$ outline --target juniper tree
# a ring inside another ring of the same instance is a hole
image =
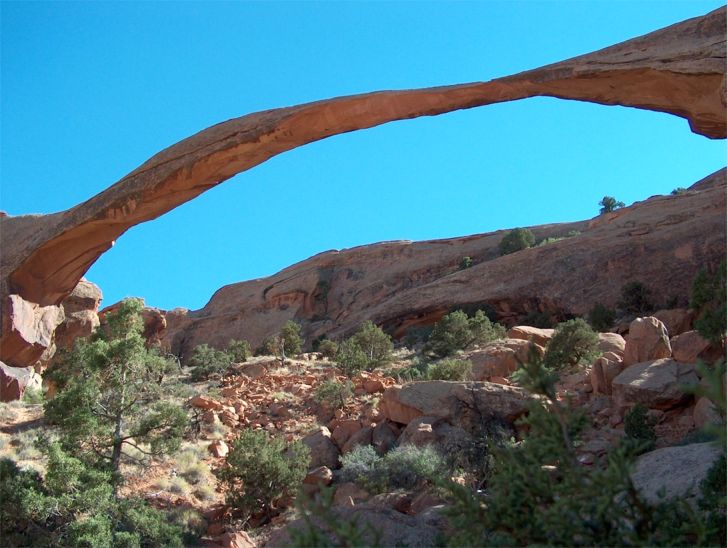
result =
[[[164,377],[172,364],[154,349],[147,348],[142,336],[141,301],[136,299],[125,299],[117,310],[107,316],[106,323],[92,338],[78,341],[74,349],[58,365],[53,367],[49,376],[58,393],[45,404],[46,420],[58,427],[62,447],[65,451],[89,464],[108,470],[113,474],[114,490],[120,482],[119,470],[122,458],[131,447],[146,455],[160,455],[175,450],[179,445],[189,419],[181,407],[165,399],[167,386]]]

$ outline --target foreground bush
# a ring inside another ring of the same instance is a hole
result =
[[[598,336],[583,319],[578,318],[559,324],[556,328],[553,336],[547,347],[544,359],[544,366],[556,370],[579,365],[585,365],[597,357],[600,353],[598,346],[599,341]]]
[[[306,475],[310,458],[309,449],[299,441],[287,444],[282,439],[270,436],[264,431],[244,430],[232,444],[226,462],[215,474],[225,487],[227,503],[238,511],[245,520],[256,514],[269,519],[276,502],[295,493]]]
[[[656,442],[656,434],[654,428],[656,421],[652,419],[648,416],[648,409],[641,404],[637,404],[628,411],[624,417],[624,431],[628,440],[634,444],[636,454],[641,454],[653,450]]]

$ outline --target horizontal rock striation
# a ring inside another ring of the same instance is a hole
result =
[[[537,96],[548,96],[664,111],[686,118],[693,131],[714,139],[727,137],[727,122],[725,112],[725,7],[707,14],[587,55],[493,81],[416,90],[386,91],[338,98],[251,114],[212,126],[164,150],[106,190],[74,208],[51,215],[0,217],[3,253],[0,257],[0,300],[3,329],[0,341],[0,358],[13,365],[25,365],[22,349],[4,344],[7,336],[15,331],[7,304],[8,295],[15,295],[31,307],[58,306],[72,291],[87,269],[130,227],[161,215],[218,184],[287,150],[341,133],[373,127],[390,121],[442,114],[451,111]],[[7,347],[15,348],[8,356]]]

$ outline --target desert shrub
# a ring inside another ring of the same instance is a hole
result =
[[[690,301],[690,307],[698,312],[698,317],[694,323],[695,329],[706,339],[716,344],[721,344],[727,332],[727,261],[723,261],[712,275],[703,269],[699,271],[692,285],[692,293]]]
[[[642,283],[638,281],[633,281],[624,285],[621,290],[621,299],[618,304],[619,308],[628,314],[638,314],[647,313],[653,311],[654,307],[652,299],[652,292]]]
[[[309,449],[299,441],[286,444],[281,438],[271,437],[264,431],[245,430],[233,441],[225,464],[216,471],[216,475],[226,488],[227,503],[241,513],[246,519],[259,512],[269,517],[276,501],[294,494],[306,475],[310,458]]]
[[[522,325],[546,329],[554,327],[554,319],[549,311],[532,311],[522,318],[519,323]]]
[[[369,361],[367,356],[354,340],[350,339],[345,339],[339,346],[338,352],[336,356],[336,362],[345,375],[352,377],[361,372],[367,369],[369,365]]]
[[[316,402],[331,409],[336,409],[343,408],[353,395],[353,385],[350,380],[343,382],[333,379],[329,379],[321,383],[317,388],[313,397]]]
[[[724,546],[727,542],[727,458],[723,453],[715,462],[700,484],[701,497],[697,505],[706,515],[707,538],[717,545]]]
[[[301,327],[298,323],[292,320],[288,320],[281,329],[279,337],[280,337],[282,348],[286,356],[290,356],[300,354],[302,348],[303,340],[300,335]]]
[[[439,357],[447,357],[459,350],[465,349],[475,344],[482,344],[505,336],[505,330],[501,325],[492,323],[483,310],[478,310],[471,319],[462,310],[457,310],[444,316],[435,326],[425,347],[425,351]]]
[[[88,467],[81,461],[65,453],[58,444],[51,444],[44,447],[48,457],[46,478],[41,478],[37,473],[20,470],[11,460],[0,461],[0,538],[11,545],[38,546],[182,546],[182,529],[167,522],[167,516],[138,499],[118,499],[114,497],[110,474]]]
[[[361,326],[357,332],[353,335],[352,339],[366,355],[369,362],[367,368],[371,369],[377,367],[384,365],[390,361],[393,348],[393,344],[389,335],[371,321],[366,321]]]
[[[194,382],[205,380],[214,375],[219,375],[229,368],[232,362],[230,355],[225,352],[213,348],[206,344],[202,344],[195,347],[188,364],[192,368],[191,373],[191,377]]]
[[[601,214],[608,213],[625,206],[624,202],[618,201],[613,197],[609,196],[604,196],[599,203],[600,207],[601,205],[600,212]]]
[[[499,245],[500,254],[505,255],[509,254],[532,247],[535,242],[534,234],[528,228],[516,228],[507,233],[501,241]]]
[[[588,315],[589,322],[593,329],[599,332],[606,332],[612,327],[616,316],[615,310],[611,309],[600,303],[595,303]]]
[[[246,340],[239,340],[231,339],[228,344],[226,351],[232,363],[238,363],[245,362],[251,355],[251,350],[249,342]]]
[[[30,387],[23,392],[22,401],[27,404],[37,405],[44,403],[44,393],[42,389],[38,389]]]
[[[581,317],[559,324],[556,328],[553,336],[547,347],[544,359],[545,366],[554,370],[585,364],[591,361],[600,354],[598,347],[599,337]]]
[[[654,449],[656,440],[656,434],[654,428],[656,421],[652,418],[648,416],[648,409],[641,404],[636,404],[624,415],[624,430],[627,438],[633,445],[636,454],[644,453]]]
[[[459,269],[462,270],[469,268],[473,266],[473,261],[471,257],[467,256],[466,256],[461,259],[461,260],[459,264]]]
[[[408,329],[403,340],[405,347],[413,350],[417,345],[425,343],[431,335],[434,326],[415,326]]]
[[[403,445],[392,450],[382,457],[378,455],[372,446],[360,446],[341,458],[342,463],[341,476],[341,481],[352,481],[371,492],[384,492],[396,489],[412,489],[417,488],[438,475],[446,466],[444,460],[431,446],[419,447],[412,445]]]
[[[386,369],[382,372],[383,375],[395,378],[400,383],[410,382],[426,378],[430,364],[425,357],[418,356],[409,362],[409,365],[405,367],[394,367]]]
[[[688,192],[688,189],[687,189],[683,187],[678,187],[674,189],[673,189],[670,194],[673,195],[680,195],[684,194]]]
[[[449,358],[437,362],[430,365],[427,371],[427,379],[432,380],[463,381],[471,378],[472,370],[472,361]]]
[[[255,350],[254,354],[257,356],[274,356],[278,354],[279,348],[279,339],[276,337],[266,337],[262,342]]]
[[[335,341],[328,339],[323,339],[318,346],[318,351],[325,357],[331,359],[335,358],[335,357],[338,352],[339,345]]]

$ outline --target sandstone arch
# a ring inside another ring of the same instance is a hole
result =
[[[49,215],[0,218],[3,253],[0,259],[0,295],[2,299],[2,336],[0,340],[0,359],[16,366],[27,365],[39,357],[47,344],[47,335],[31,342],[33,327],[16,325],[19,308],[33,326],[53,311],[45,307],[55,307],[68,295],[84,273],[128,228],[159,216],[229,178],[287,150],[337,134],[373,127],[384,123],[536,96],[548,96],[613,105],[622,105],[670,113],[687,119],[693,131],[711,138],[727,138],[725,86],[725,25],[727,7],[608,48],[541,68],[487,82],[405,91],[385,91],[332,99],[251,114],[212,126],[162,151],[108,189],[69,210]]]

